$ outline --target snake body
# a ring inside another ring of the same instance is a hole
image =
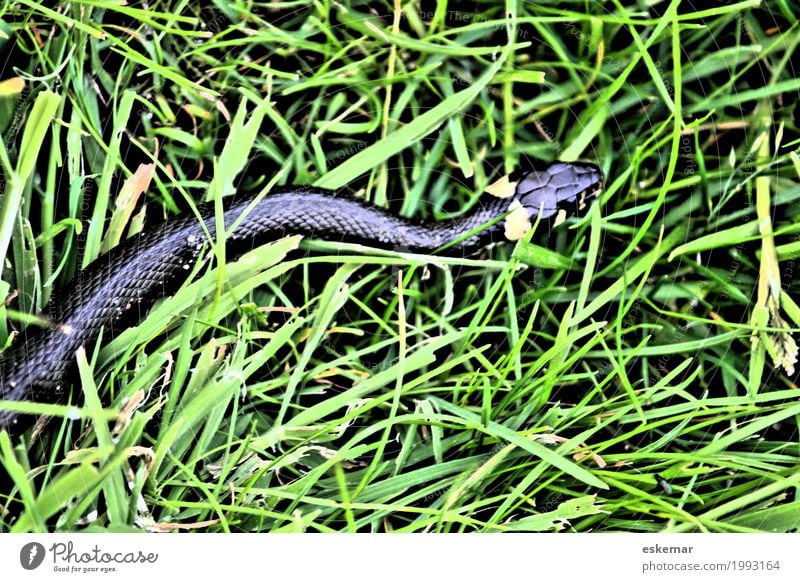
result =
[[[128,239],[77,274],[69,286],[43,309],[52,325],[25,331],[0,358],[0,400],[58,403],[65,399],[66,381],[75,365],[75,351],[82,346],[90,346],[102,330],[104,338],[113,337],[147,311],[157,299],[175,291],[187,276],[207,243],[218,235],[213,202],[198,206],[198,214],[178,217]],[[552,163],[546,170],[523,173],[511,197],[500,198],[484,194],[472,212],[453,220],[431,223],[416,223],[343,195],[306,188],[290,188],[260,198],[235,196],[224,205],[225,243],[230,254],[241,253],[257,245],[292,233],[322,239],[364,243],[372,246],[431,253],[451,243],[448,253],[466,253],[503,238],[502,218],[514,206],[524,206],[528,219],[549,219],[561,209],[572,210],[601,187],[603,174],[592,164]],[[16,434],[28,425],[31,416],[0,409],[0,428]]]

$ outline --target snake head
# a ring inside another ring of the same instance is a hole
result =
[[[575,163],[555,162],[542,171],[532,171],[524,173],[517,182],[514,198],[526,209],[529,220],[549,218],[561,210],[571,214],[584,208],[588,199],[596,195],[602,190],[604,177],[600,169],[593,164],[576,162]]]

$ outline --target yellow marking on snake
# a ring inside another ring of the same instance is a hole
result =
[[[522,239],[532,227],[527,210],[517,199],[509,205],[510,213],[505,217],[504,230],[505,237],[509,240],[514,241]]]

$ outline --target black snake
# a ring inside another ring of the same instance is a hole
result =
[[[174,292],[186,277],[211,236],[216,237],[214,202],[197,207],[205,227],[194,214],[176,218],[131,238],[93,262],[89,267],[79,273],[68,287],[44,309],[52,325],[26,330],[0,358],[0,400],[56,403],[65,400],[67,380],[75,364],[75,350],[92,343],[102,329],[105,337],[112,337],[133,322],[159,298]],[[487,243],[504,239],[504,218],[523,207],[525,220],[553,218],[560,210],[573,211],[601,189],[603,177],[599,169],[591,164],[556,162],[544,170],[522,174],[509,197],[483,196],[470,214],[446,222],[415,223],[343,195],[306,188],[285,189],[261,198],[234,196],[224,205],[225,243],[233,254],[282,236],[294,234],[432,254],[446,245],[449,253],[468,253]],[[30,424],[31,416],[0,409],[0,428],[16,434]],[[233,232],[227,232],[233,223],[241,218]]]

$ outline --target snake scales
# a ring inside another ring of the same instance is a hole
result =
[[[112,337],[136,319],[130,315],[144,313],[156,300],[177,290],[209,239],[217,234],[213,202],[198,207],[203,223],[194,215],[176,218],[129,239],[95,261],[77,275],[70,285],[44,309],[52,325],[24,331],[0,358],[0,400],[58,403],[66,399],[66,381],[74,368],[76,349],[93,343],[102,329],[105,338]],[[237,196],[224,205],[225,243],[233,255],[259,244],[290,234],[429,253],[449,244],[448,252],[465,253],[505,237],[502,219],[514,208],[524,207],[525,220],[553,218],[559,210],[574,211],[587,197],[597,193],[602,185],[603,174],[592,164],[554,162],[546,170],[524,173],[516,183],[513,194],[505,199],[486,194],[469,214],[444,222],[416,223],[342,195],[305,188],[288,188],[259,199]],[[0,428],[17,434],[31,422],[31,416],[8,410],[0,410]],[[232,233],[226,231],[251,206]]]

